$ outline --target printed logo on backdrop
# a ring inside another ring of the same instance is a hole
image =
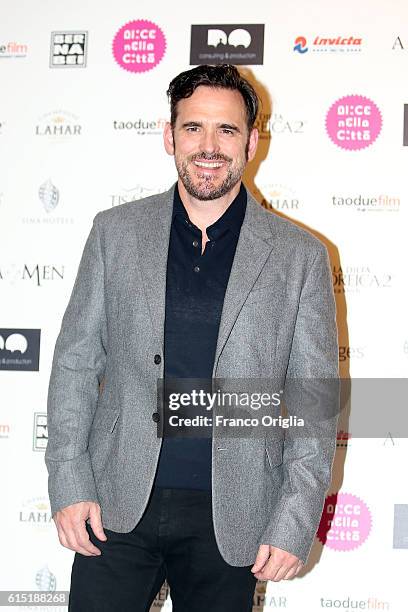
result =
[[[371,266],[353,265],[339,266],[333,265],[332,270],[334,292],[342,294],[351,293],[359,293],[365,291],[388,289],[392,287],[392,275],[388,272],[384,271],[374,270]]]
[[[213,64],[221,64],[226,63],[238,65],[262,65],[264,53],[264,24],[209,24],[205,25],[191,25],[190,65]]]
[[[332,196],[332,206],[341,211],[346,209],[356,211],[360,213],[379,212],[399,212],[400,208],[400,199],[398,196],[381,193],[376,195],[370,194],[362,194],[350,196]]]
[[[287,609],[289,601],[287,596],[272,594],[267,588],[267,583],[258,581],[255,588],[251,612],[266,612],[270,609],[274,610],[277,609]]]
[[[350,443],[351,438],[352,434],[348,432],[343,430],[339,430],[337,433],[336,443],[336,447],[340,449],[347,449]]]
[[[20,523],[40,528],[46,526],[48,527],[52,519],[52,516],[49,502],[47,496],[40,496],[38,497],[30,498],[22,502],[19,513],[18,519]]]
[[[408,146],[408,104],[404,104],[404,112],[403,131],[403,146]]]
[[[53,264],[16,264],[12,263],[7,266],[0,267],[0,281],[5,281],[11,286],[15,286],[17,283],[24,282],[30,283],[37,287],[43,286],[51,282],[64,280],[65,270],[64,265],[57,266]]]
[[[10,437],[10,426],[8,423],[0,421],[0,440],[9,439]]]
[[[0,41],[0,59],[16,59],[23,58],[27,57],[28,51],[28,45],[22,43],[18,43],[14,41],[6,43]]]
[[[255,195],[259,196],[260,203],[268,210],[278,210],[289,214],[294,212],[298,212],[301,205],[300,199],[292,188],[281,184],[268,184],[264,185],[260,185],[260,188],[255,190]]]
[[[364,346],[351,346],[339,345],[339,362],[343,362],[347,360],[353,360],[364,359],[365,355]]]
[[[47,564],[37,571],[35,577],[35,583],[39,591],[54,592],[56,589],[57,584],[55,575],[51,572]]]
[[[166,40],[163,32],[159,26],[152,22],[147,20],[135,20],[127,23],[119,29],[114,38],[112,46],[113,56],[120,67],[128,71],[137,73],[149,71],[157,66],[164,56],[166,49]]]
[[[366,597],[363,599],[355,599],[348,596],[344,599],[344,595],[341,599],[336,599],[320,597],[320,608],[341,609],[346,611],[355,610],[381,610],[383,611],[391,609],[391,602],[388,600],[379,599],[376,597]]]
[[[144,198],[149,196],[158,194],[163,193],[169,189],[169,185],[158,187],[157,185],[150,187],[138,184],[133,187],[128,189],[122,188],[118,193],[109,195],[110,201],[111,208],[112,207]]]
[[[393,549],[408,549],[408,504],[394,504],[393,542]]]
[[[127,132],[143,136],[158,135],[162,135],[166,120],[165,118],[150,119],[144,118],[145,119],[139,118],[135,120],[121,121],[113,120],[113,130]]]
[[[45,451],[47,446],[48,440],[47,415],[47,413],[34,413],[33,438],[33,451]]]
[[[397,36],[392,45],[392,50],[397,51],[406,51],[408,48],[408,38],[400,37],[402,36]]]
[[[326,129],[330,139],[339,147],[346,150],[360,150],[365,148],[372,144],[377,138],[380,133],[382,126],[382,119],[380,111],[376,104],[367,97],[359,95],[348,95],[337,100],[330,108],[326,116]]]
[[[82,129],[78,116],[63,110],[57,110],[45,114],[40,117],[36,126],[35,127],[35,135],[40,137],[45,138],[51,142],[65,142],[74,137],[80,136]]]
[[[260,113],[255,121],[254,125],[258,130],[260,139],[270,140],[273,134],[296,135],[304,134],[305,130],[305,121],[300,119],[296,119],[284,117],[282,114],[272,113],[274,114],[266,113]]]
[[[51,33],[50,60],[50,68],[82,68],[86,67],[87,55],[88,31],[55,31]]]
[[[336,551],[351,551],[361,546],[367,539],[371,531],[372,522],[371,513],[366,503],[361,499],[353,494],[347,493],[338,493],[330,495],[326,498],[319,527],[317,533],[317,537],[324,546]]]
[[[41,224],[58,225],[70,225],[74,224],[74,217],[56,215],[55,212],[60,203],[60,192],[57,186],[56,186],[49,177],[47,180],[41,183],[38,189],[38,199],[45,214],[41,216],[35,213],[21,217],[21,223],[28,225],[37,225]],[[61,141],[69,136],[61,137]],[[54,137],[50,136],[50,138],[59,138],[56,136]]]
[[[303,36],[298,36],[295,40],[293,51],[303,55],[308,52],[327,53],[350,53],[361,52],[362,48],[362,38],[351,36],[346,36],[326,37],[318,35],[308,39],[309,41]]]
[[[39,371],[40,339],[40,329],[18,329],[0,328],[0,370],[14,370]]]
[[[170,590],[167,581],[165,580],[162,585],[162,586],[156,595],[156,596],[151,606],[150,610],[161,610],[165,604],[169,597]],[[166,608],[167,610],[167,605]]]

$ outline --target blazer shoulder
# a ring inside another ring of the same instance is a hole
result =
[[[308,255],[327,254],[327,248],[323,241],[306,228],[302,227],[295,222],[279,215],[275,212],[267,209],[255,200],[258,206],[260,214],[264,217],[264,222],[269,224],[270,233],[273,241],[277,241],[284,249],[294,249],[298,252],[303,252]]]

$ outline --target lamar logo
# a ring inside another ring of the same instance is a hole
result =
[[[50,61],[50,67],[53,68],[69,67],[74,68],[82,68],[86,66],[88,32],[83,31],[81,32],[51,32],[51,38]]]
[[[209,25],[191,25],[190,65],[229,63],[239,65],[258,65],[263,64],[264,36],[264,24],[213,24]]]

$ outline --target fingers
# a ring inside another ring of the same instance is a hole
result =
[[[283,580],[287,580],[291,579],[297,575],[303,566],[303,562],[294,555],[276,547],[270,546],[270,556],[267,562],[263,566],[262,568],[254,573],[255,577],[260,580],[270,580],[276,582]],[[256,562],[257,564],[258,556]]]
[[[269,545],[260,545],[256,559],[254,564],[250,572],[255,573],[259,571],[263,568],[265,564],[268,560],[270,555],[270,549]]]
[[[102,541],[106,541],[107,537],[103,529],[102,522],[100,505],[96,504],[92,504],[90,511],[90,522],[92,530],[97,538]]]
[[[57,529],[60,542],[63,546],[86,556],[98,556],[102,553],[90,540],[85,524],[86,518],[91,514],[96,517],[94,520],[98,525],[98,516],[100,522],[100,510],[99,505],[93,502],[78,502],[55,513],[54,519]],[[106,540],[107,539],[103,531],[101,522],[98,533]],[[99,508],[92,507],[96,506]]]

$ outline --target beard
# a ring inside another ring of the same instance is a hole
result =
[[[193,197],[202,201],[208,201],[220,198],[232,190],[242,177],[247,162],[243,160],[238,161],[235,165],[232,165],[233,160],[225,155],[219,154],[208,154],[204,152],[192,155],[180,160],[175,153],[175,162],[178,174],[187,192]],[[200,172],[199,167],[194,173],[194,178],[189,169],[189,164],[195,160],[200,161],[224,161],[229,164],[227,174],[221,184],[217,184],[213,176]]]

